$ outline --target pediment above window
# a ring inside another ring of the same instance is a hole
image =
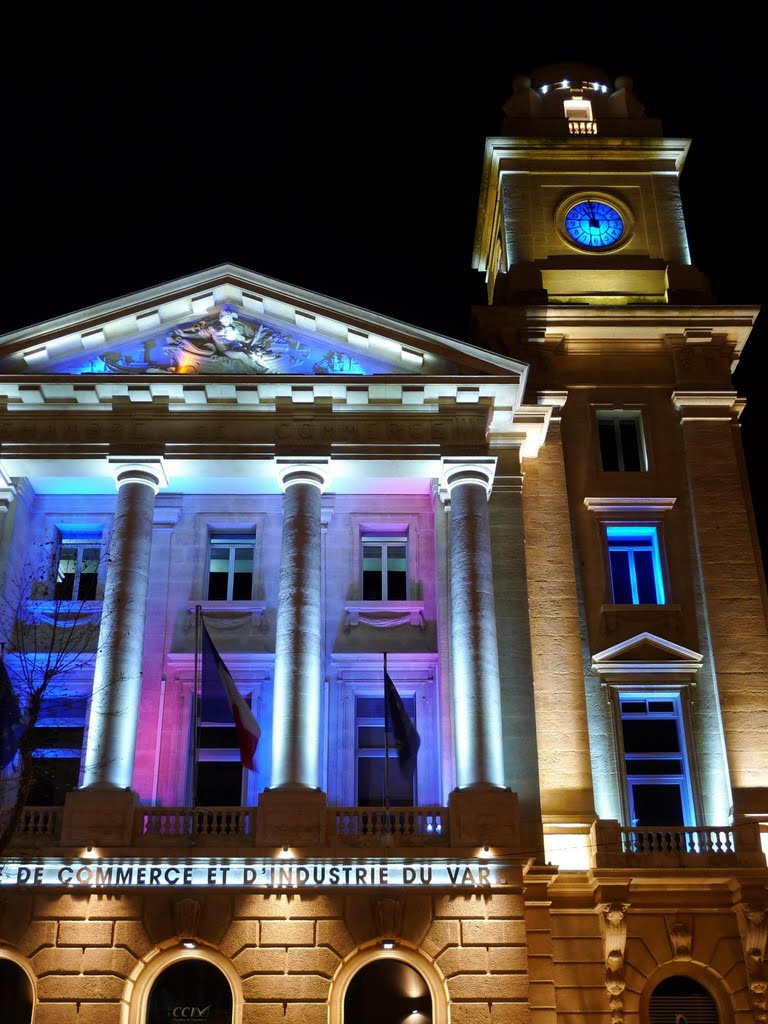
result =
[[[669,676],[691,677],[695,675],[703,664],[703,655],[657,635],[647,632],[643,632],[592,656],[592,669],[605,681],[627,681],[630,677]]]

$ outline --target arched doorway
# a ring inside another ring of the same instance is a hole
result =
[[[147,1007],[146,1024],[167,1024],[174,1021],[199,1024],[233,1024],[233,1006],[232,993],[228,980],[222,971],[208,960],[188,958],[173,963],[162,971],[151,986]]]
[[[425,1024],[432,1024],[433,1018],[432,996],[424,977],[413,967],[399,958],[374,959],[363,967],[354,975],[347,988],[344,1000],[344,1020],[345,1024]]]
[[[23,968],[13,960],[0,956],[0,1001],[2,1005],[2,1018],[3,1024],[31,1024],[34,1000],[32,986],[30,980]]]
[[[665,979],[658,984],[652,993],[649,1004],[649,1017],[651,1024],[720,1024],[720,1017],[715,999],[705,987],[690,977],[677,975]]]

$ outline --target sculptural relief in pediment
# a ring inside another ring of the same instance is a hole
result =
[[[310,375],[363,375],[393,371],[391,367],[333,344],[331,339],[309,338],[244,316],[231,308],[223,307],[193,322],[172,328],[164,334],[120,344],[111,350],[106,349],[67,365],[65,372],[84,374],[174,375],[179,374],[227,375],[305,374]]]

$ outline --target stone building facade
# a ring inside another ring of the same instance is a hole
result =
[[[623,78],[610,88],[600,70],[569,66],[516,79],[501,135],[487,141],[474,259],[488,284],[488,304],[473,311],[472,343],[459,342],[227,265],[0,338],[0,573],[6,597],[7,670],[24,706],[50,647],[74,641],[77,656],[50,678],[32,739],[36,776],[3,858],[0,892],[0,982],[12,1020],[49,1024],[152,1024],[164,1020],[523,1024],[766,1020],[767,872],[760,836],[768,828],[767,603],[738,434],[740,403],[730,377],[758,310],[715,305],[689,254],[678,184],[688,142],[664,137]],[[209,704],[197,657],[198,613],[262,731],[253,772],[241,767],[233,722]],[[413,777],[385,742],[384,651],[389,673],[422,740]],[[19,778],[18,757],[2,774],[9,815]]]

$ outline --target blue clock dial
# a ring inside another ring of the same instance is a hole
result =
[[[567,212],[564,223],[565,229],[572,240],[581,247],[592,249],[598,249],[612,246],[620,240],[624,231],[624,222],[618,211],[607,203],[596,200],[585,200],[577,203]]]

